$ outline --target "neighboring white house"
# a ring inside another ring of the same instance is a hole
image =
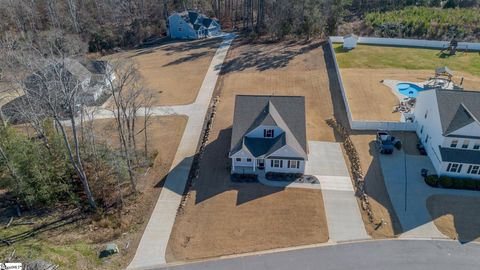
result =
[[[184,39],[196,39],[219,35],[221,32],[221,28],[219,22],[215,19],[211,19],[200,13],[195,11],[186,11],[181,13],[173,13],[168,19],[168,34],[171,38]]]
[[[454,177],[463,177],[480,179],[480,92],[473,91],[447,90],[433,89],[419,92],[414,113],[417,126],[417,134],[425,148],[427,153],[433,164],[438,175],[446,175]]]
[[[298,96],[272,96],[238,95],[235,100],[235,105],[231,145],[229,156],[232,161],[231,173],[256,174],[264,172],[304,173],[308,150],[307,149],[305,111],[305,98]]]
[[[356,48],[358,40],[358,38],[356,35],[352,34],[348,34],[348,35],[343,36],[343,48],[348,49],[352,49]]]

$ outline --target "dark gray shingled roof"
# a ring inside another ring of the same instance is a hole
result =
[[[285,145],[289,145],[305,158],[307,157],[306,123],[305,122],[305,102],[304,97],[296,96],[267,96],[245,95],[237,95],[235,101],[235,106],[232,135],[230,154],[234,154],[242,148],[249,152],[256,157],[262,157],[267,156]],[[243,138],[246,134],[260,125],[277,126],[286,132],[274,139],[252,138]]]
[[[463,163],[470,164],[480,164],[480,151],[476,150],[472,150],[457,148],[444,148],[439,146],[440,152],[442,159],[442,161],[447,162]]]
[[[460,90],[443,90],[437,89],[436,93],[440,119],[443,134],[446,135],[471,123],[480,119],[480,92]]]

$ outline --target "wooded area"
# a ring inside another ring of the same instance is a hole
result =
[[[1,0],[0,5],[0,32],[2,36],[11,32],[24,36],[40,37],[43,32],[60,29],[66,33],[80,36],[89,46],[90,51],[110,50],[116,47],[132,47],[154,38],[163,36],[166,32],[166,19],[172,12],[190,9],[197,9],[209,16],[219,18],[223,29],[232,29],[243,30],[256,34],[267,34],[272,38],[278,39],[288,35],[310,36],[335,33],[339,24],[362,20],[367,12],[382,12],[401,9],[407,6],[423,6],[437,8],[478,7],[478,0],[371,0],[195,0],[134,0],[130,1],[112,0],[67,0],[63,1],[45,0]],[[414,37],[417,33],[411,31],[406,34]]]

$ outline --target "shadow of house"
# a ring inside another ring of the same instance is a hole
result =
[[[228,154],[232,132],[232,127],[220,131],[217,138],[206,146],[200,165],[200,169],[199,178],[193,183],[192,190],[196,192],[195,203],[198,204],[219,194],[230,191],[237,191],[237,199],[236,204],[238,205],[282,191],[285,188],[277,188],[265,186],[259,183],[238,183],[230,180],[230,160]]]
[[[427,198],[427,205],[433,220],[446,216],[451,215],[453,222],[453,227],[456,232],[458,241],[463,244],[471,242],[480,238],[480,221],[478,207],[476,207],[480,202],[480,198],[476,197],[471,197],[451,195],[435,195]],[[448,230],[450,228],[444,228]]]

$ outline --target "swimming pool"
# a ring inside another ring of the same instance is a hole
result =
[[[413,98],[417,97],[418,93],[419,92],[424,90],[425,89],[415,84],[409,83],[398,83],[396,87],[398,92],[403,95]]]

